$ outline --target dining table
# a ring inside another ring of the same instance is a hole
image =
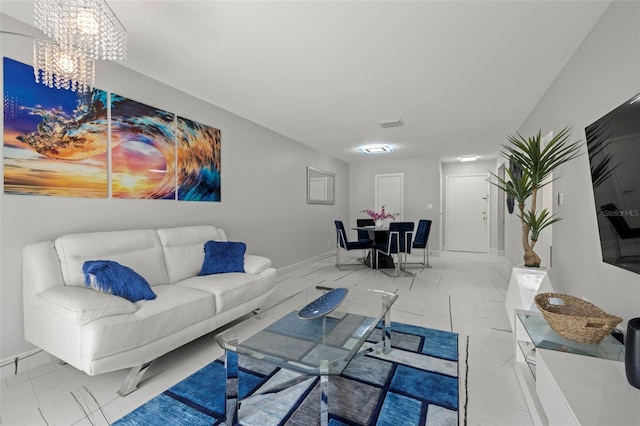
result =
[[[352,230],[361,231],[367,231],[369,235],[369,239],[373,240],[375,244],[386,243],[388,239],[389,227],[387,226],[382,227],[370,226],[356,226],[351,228]],[[372,255],[374,250],[372,248],[369,254],[363,260],[364,264],[373,268],[374,269],[380,269],[395,268],[394,260],[391,256],[384,253],[378,252],[376,258],[374,258],[373,267],[371,264]]]
[[[394,260],[392,256],[382,252],[376,251],[377,256],[373,256],[374,249],[372,248],[367,256],[363,259],[363,263],[367,266],[369,266],[373,269],[384,269],[395,268]],[[368,225],[370,226],[356,226],[351,228],[352,230],[361,231],[367,231],[369,234],[369,238],[374,241],[375,244],[383,244],[387,242],[389,235],[389,227],[387,226],[378,227]],[[407,275],[414,275],[406,269],[406,260],[404,269],[401,261],[399,268]],[[375,260],[371,266],[371,259]]]

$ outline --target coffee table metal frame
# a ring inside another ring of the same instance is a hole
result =
[[[321,296],[323,292],[334,288],[319,286],[311,286],[292,295],[267,306],[254,311],[254,315],[239,322],[229,329],[216,336],[217,343],[225,350],[226,389],[225,410],[226,425],[234,425],[239,423],[238,415],[241,402],[239,395],[238,355],[240,354],[272,363],[282,368],[302,373],[297,377],[287,381],[263,393],[275,393],[308,379],[311,376],[320,376],[320,422],[322,426],[328,426],[329,376],[340,374],[352,360],[371,352],[386,353],[391,352],[391,307],[398,297],[397,289],[394,293],[380,290],[357,288],[352,288],[346,300],[358,299],[358,295],[380,296],[380,309],[372,316],[361,316],[366,323],[366,329],[362,330],[361,336],[353,345],[349,352],[336,359],[325,359],[329,356],[321,356],[316,365],[310,366],[303,366],[291,359],[274,359],[254,348],[243,346],[235,330],[239,325],[256,318],[262,318],[266,312],[305,292],[312,294],[317,290],[317,297]],[[326,334],[326,319],[342,315],[360,315],[349,313],[349,304],[345,303],[322,319],[322,331],[323,345]],[[370,347],[362,350],[362,346],[381,321],[382,335],[381,341]],[[268,325],[249,339],[264,332],[266,328],[284,320],[286,315],[273,323]],[[301,323],[294,323],[303,327],[308,320],[297,319]],[[254,393],[249,399],[258,395]]]

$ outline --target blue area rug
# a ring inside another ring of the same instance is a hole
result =
[[[459,414],[459,395],[458,334],[399,323],[392,323],[392,352],[386,355],[373,353],[353,360],[340,376],[331,376],[329,380],[329,410],[330,426],[348,425],[430,425],[458,425]],[[240,360],[239,387],[240,398],[255,395],[242,404],[240,412],[240,424],[261,426],[278,425],[319,425],[320,409],[319,377],[312,377],[277,393],[256,395],[300,374],[241,356]],[[218,425],[224,423],[225,369],[221,359],[213,362],[143,405],[114,423],[118,426],[195,425]],[[370,335],[370,342],[380,341],[380,329]]]

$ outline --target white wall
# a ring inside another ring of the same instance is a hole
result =
[[[349,186],[349,165],[242,118],[115,64],[99,61],[95,86],[221,129],[222,141],[222,202],[216,203],[154,200],[93,199],[8,195],[0,192],[1,282],[0,359],[15,355],[32,348],[23,338],[21,271],[21,249],[29,242],[51,239],[66,233],[120,229],[153,228],[199,224],[212,224],[224,228],[230,240],[246,240],[250,252],[270,257],[278,268],[331,251],[335,241],[334,219],[348,216]],[[336,205],[306,205],[306,169],[308,165],[336,173]],[[1,35],[1,54],[31,65],[32,45],[30,40],[8,35]],[[2,30],[33,33],[32,28],[0,14]]]
[[[615,1],[610,7],[542,98],[519,130],[525,136],[541,130],[543,135],[550,131],[557,132],[567,125],[573,126],[572,139],[585,141],[584,128],[640,91],[640,2]],[[564,204],[555,209],[565,219],[553,226],[553,262],[549,274],[556,290],[587,299],[606,311],[624,318],[623,326],[630,318],[640,316],[640,275],[603,263],[600,250],[595,207],[591,183],[587,154],[561,167],[555,174],[554,196],[559,192],[564,193]],[[519,229],[512,221],[508,227],[506,237],[507,257],[511,260],[517,252],[521,253]]]
[[[440,251],[440,242],[438,237],[440,233],[440,192],[439,159],[434,157],[419,157],[414,159],[402,160],[381,160],[350,163],[350,206],[348,220],[350,226],[355,226],[356,219],[368,217],[361,210],[368,209],[374,209],[375,191],[375,175],[387,173],[404,173],[404,221],[414,221],[416,225],[420,219],[429,219],[433,221],[429,237],[429,248],[433,251]],[[356,234],[353,230],[349,238],[355,238]],[[432,209],[427,208],[427,204],[432,204]]]

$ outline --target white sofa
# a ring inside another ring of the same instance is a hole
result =
[[[28,244],[23,251],[23,291],[25,339],[65,362],[91,375],[127,368],[131,368],[128,378],[117,393],[123,395],[135,390],[140,379],[154,359],[259,308],[275,289],[276,271],[268,258],[245,254],[244,263],[245,273],[227,273],[199,276],[204,257],[204,243],[210,240],[227,241],[224,231],[213,226],[191,226],[182,228],[134,230],[63,235],[55,240]],[[131,268],[146,279],[156,295],[156,299],[133,303],[123,298],[85,287],[82,266],[87,260],[112,260]]]

